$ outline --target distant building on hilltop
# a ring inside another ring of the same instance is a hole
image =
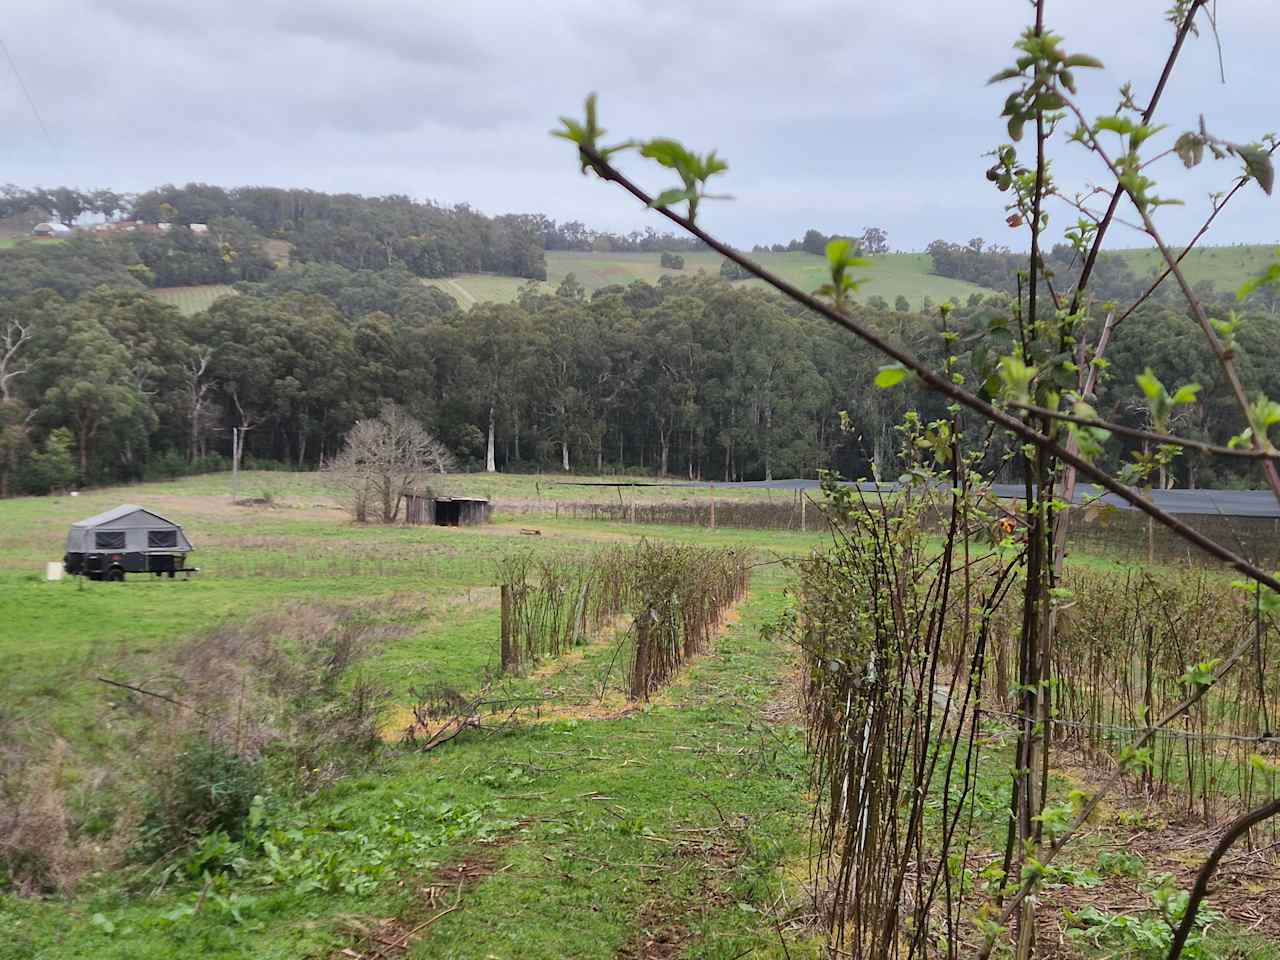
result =
[[[71,235],[71,229],[60,223],[48,221],[44,221],[37,224],[32,228],[31,235],[37,238],[59,238]]]

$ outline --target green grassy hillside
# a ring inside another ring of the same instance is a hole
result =
[[[587,253],[556,251],[546,253],[548,280],[537,286],[552,292],[571,272],[589,293],[606,286],[643,280],[654,284],[664,275],[718,274],[722,257],[712,252],[686,253],[683,272],[660,268],[658,253]],[[856,297],[863,301],[878,295],[891,304],[901,294],[917,310],[926,298],[935,303],[990,292],[985,287],[932,274],[932,261],[927,253],[895,253],[873,259],[872,266],[858,272],[867,279]],[[1273,245],[1244,245],[1194,250],[1183,263],[1191,283],[1211,282],[1219,293],[1233,293],[1249,278],[1262,273],[1277,254]],[[529,280],[489,274],[465,274],[426,282],[448,292],[465,310],[481,302],[512,302]],[[825,259],[806,253],[755,253],[757,261],[803,290],[812,291],[826,281]],[[228,284],[155,289],[152,295],[177,306],[186,316],[205,309],[218,297],[233,292]],[[1111,251],[1125,259],[1138,277],[1152,276],[1164,266],[1158,252],[1151,248]],[[287,268],[287,251],[278,250],[281,265]],[[748,280],[743,285],[764,286],[760,281]]]
[[[202,285],[178,287],[156,288],[151,291],[151,295],[157,299],[177,307],[183,315],[190,316],[208,308],[217,299],[223,296],[235,294],[232,286],[227,284]]]
[[[1270,244],[1209,247],[1193,250],[1183,262],[1182,268],[1189,282],[1194,285],[1210,281],[1218,293],[1234,293],[1248,279],[1264,272],[1277,255],[1277,246]],[[1164,262],[1159,252],[1153,248],[1109,251],[1124,258],[1138,277],[1153,277],[1164,270]]]
[[[659,253],[586,253],[556,251],[547,253],[548,280],[542,286],[553,291],[570,272],[590,292],[612,284],[626,284],[638,279],[654,283],[663,275],[695,274],[700,270],[717,276],[722,258],[713,252],[686,253],[684,271],[669,271],[659,267]],[[923,254],[892,254],[874,259],[873,266],[861,272],[868,278],[857,297],[863,300],[879,295],[891,303],[902,294],[918,309],[926,296],[937,304],[953,297],[964,301],[970,294],[989,292],[977,285],[931,275],[931,257]],[[528,281],[517,278],[480,274],[470,274],[430,282],[454,296],[464,308],[483,301],[510,302]],[[806,253],[763,253],[754,256],[766,267],[808,292],[825,282],[825,259]],[[743,284],[762,285],[753,280]]]

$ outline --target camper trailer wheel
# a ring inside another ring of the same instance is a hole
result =
[[[112,582],[123,582],[125,578],[124,570],[118,567],[113,567],[108,573],[106,579]]]

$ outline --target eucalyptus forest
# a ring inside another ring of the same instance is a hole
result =
[[[230,428],[245,428],[248,462],[313,467],[335,454],[349,427],[391,399],[431,426],[464,465],[490,470],[639,471],[697,479],[732,480],[814,475],[830,467],[852,476],[897,477],[895,425],[909,407],[937,412],[927,394],[878,395],[864,389],[880,363],[872,351],[837,335],[774,293],[691,270],[588,292],[569,275],[554,289],[532,283],[511,303],[468,308],[422,278],[479,268],[537,280],[542,249],[625,250],[659,259],[702,246],[653,231],[619,237],[537,217],[497,217],[388,198],[377,200],[264,190],[225,191],[195,185],[154,191],[135,198],[133,216],[178,218],[167,235],[78,236],[55,244],[26,243],[0,252],[3,410],[0,485],[11,493],[214,469],[231,454]],[[1204,385],[1203,402],[1183,418],[1188,436],[1207,438],[1231,411],[1231,400],[1211,361],[1180,349],[1194,324],[1164,287],[1129,320],[1145,337],[1118,344],[1099,388],[1100,408],[1113,421],[1144,424],[1135,376],[1151,365]],[[1008,250],[939,243],[929,247],[936,270],[991,284],[988,292],[949,305],[952,326],[997,316],[1017,297]],[[1209,295],[1248,316],[1239,336],[1240,365],[1263,391],[1280,395],[1280,373],[1266,352],[1280,329],[1265,288],[1238,307],[1230,293]],[[948,351],[938,315],[872,297],[851,307],[887,337],[936,362]],[[235,285],[207,310],[189,317],[147,295],[150,286],[213,282]],[[1108,296],[1137,298],[1149,282],[1104,253],[1096,274]],[[1192,455],[1174,469],[1183,487],[1230,483],[1234,468]],[[1065,247],[1049,260],[1064,284],[1080,269]],[[276,263],[264,252],[267,234],[291,245],[288,264]],[[54,204],[41,194],[10,190],[12,205]],[[205,220],[212,233],[199,236],[180,224]],[[867,247],[883,253],[883,231],[874,230]],[[832,239],[811,230],[810,247]],[[842,411],[856,429],[840,430]]]

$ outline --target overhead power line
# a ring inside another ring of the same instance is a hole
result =
[[[52,138],[34,99],[25,83],[14,59],[2,37],[0,37],[0,48],[9,64],[19,88],[25,97],[44,135],[50,146],[54,146]]]

